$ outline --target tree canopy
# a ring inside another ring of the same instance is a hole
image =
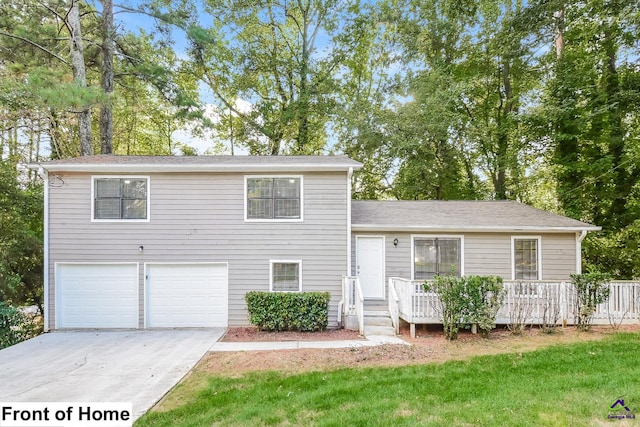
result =
[[[38,195],[38,179],[17,167],[27,162],[96,153],[177,155],[192,154],[345,154],[365,164],[354,176],[354,199],[514,199],[604,227],[601,233],[592,233],[584,243],[587,267],[607,271],[619,278],[640,277],[640,122],[640,5],[625,0],[491,0],[367,0],[272,0],[250,1],[208,0],[146,0],[116,5],[109,0],[5,0],[0,7],[0,151],[10,199]],[[10,230],[25,246],[15,246],[16,254],[29,248],[28,240],[39,235],[30,223],[14,222]]]

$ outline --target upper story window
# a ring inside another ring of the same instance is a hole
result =
[[[246,177],[246,220],[302,220],[302,177],[297,176],[285,177]]]
[[[521,237],[512,237],[512,275],[514,280],[541,280],[541,266],[540,237],[530,237],[525,236]]]
[[[450,275],[461,276],[463,272],[462,238],[445,236],[431,237],[417,236],[413,238],[413,280],[425,280],[432,279],[436,276],[445,275]]]
[[[92,220],[132,220],[145,221],[149,219],[148,207],[149,201],[149,177],[93,177],[93,193]]]

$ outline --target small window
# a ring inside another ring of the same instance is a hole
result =
[[[276,292],[297,292],[301,291],[301,261],[271,261],[271,291]]]
[[[440,275],[450,275],[461,276],[462,272],[462,249],[461,238],[453,237],[415,237],[413,251],[414,259],[413,270],[414,280],[428,280]]]
[[[516,238],[512,238],[513,256],[513,280],[540,280],[541,276],[540,271],[540,240],[538,237]]]
[[[94,178],[93,220],[144,220],[148,219],[148,178],[133,177],[129,178]]]
[[[302,218],[301,211],[301,177],[260,177],[258,178],[247,178],[246,183],[246,219],[253,220],[298,220]]]

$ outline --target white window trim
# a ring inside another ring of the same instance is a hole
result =
[[[537,240],[537,266],[538,280],[543,280],[542,271],[542,240],[541,236],[523,235],[518,235],[514,236],[511,236],[511,280],[522,280],[515,278],[515,240]]]
[[[283,292],[285,293],[290,292],[302,292],[302,260],[269,260],[269,292]],[[273,265],[277,263],[298,264],[299,268],[298,272],[299,276],[299,282],[297,291],[278,291],[273,289]]]
[[[150,176],[130,175],[91,175],[91,213],[90,211],[91,218],[91,222],[131,223],[150,222],[150,192],[151,194],[150,180]],[[147,191],[146,198],[146,219],[95,219],[95,183],[97,179],[128,179],[126,178],[137,179],[146,179],[147,182],[146,187]]]
[[[303,222],[304,218],[304,190],[303,175],[293,175],[290,174],[286,175],[244,175],[244,222]],[[248,194],[248,179],[261,179],[264,178],[285,178],[300,179],[300,218],[289,219],[283,218],[270,218],[272,219],[253,218],[249,219],[247,210]]]
[[[415,273],[415,238],[455,238],[460,239],[461,252],[460,255],[460,275],[463,276],[465,275],[465,255],[464,235],[433,234],[420,234],[416,235],[411,235],[411,276],[412,280],[416,280],[414,275]]]

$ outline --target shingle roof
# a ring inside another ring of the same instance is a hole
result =
[[[600,227],[542,210],[514,201],[352,201],[352,226],[353,230],[424,231],[541,231],[566,231],[599,230]]]
[[[126,171],[130,172],[141,171],[165,172],[174,171],[226,171],[281,170],[285,169],[293,171],[298,170],[347,170],[351,168],[358,169],[363,165],[345,156],[229,156],[225,155],[215,156],[131,156],[109,155],[94,155],[44,162],[39,165],[29,165],[34,168],[41,166],[50,171],[83,171],[87,172],[110,171]]]

